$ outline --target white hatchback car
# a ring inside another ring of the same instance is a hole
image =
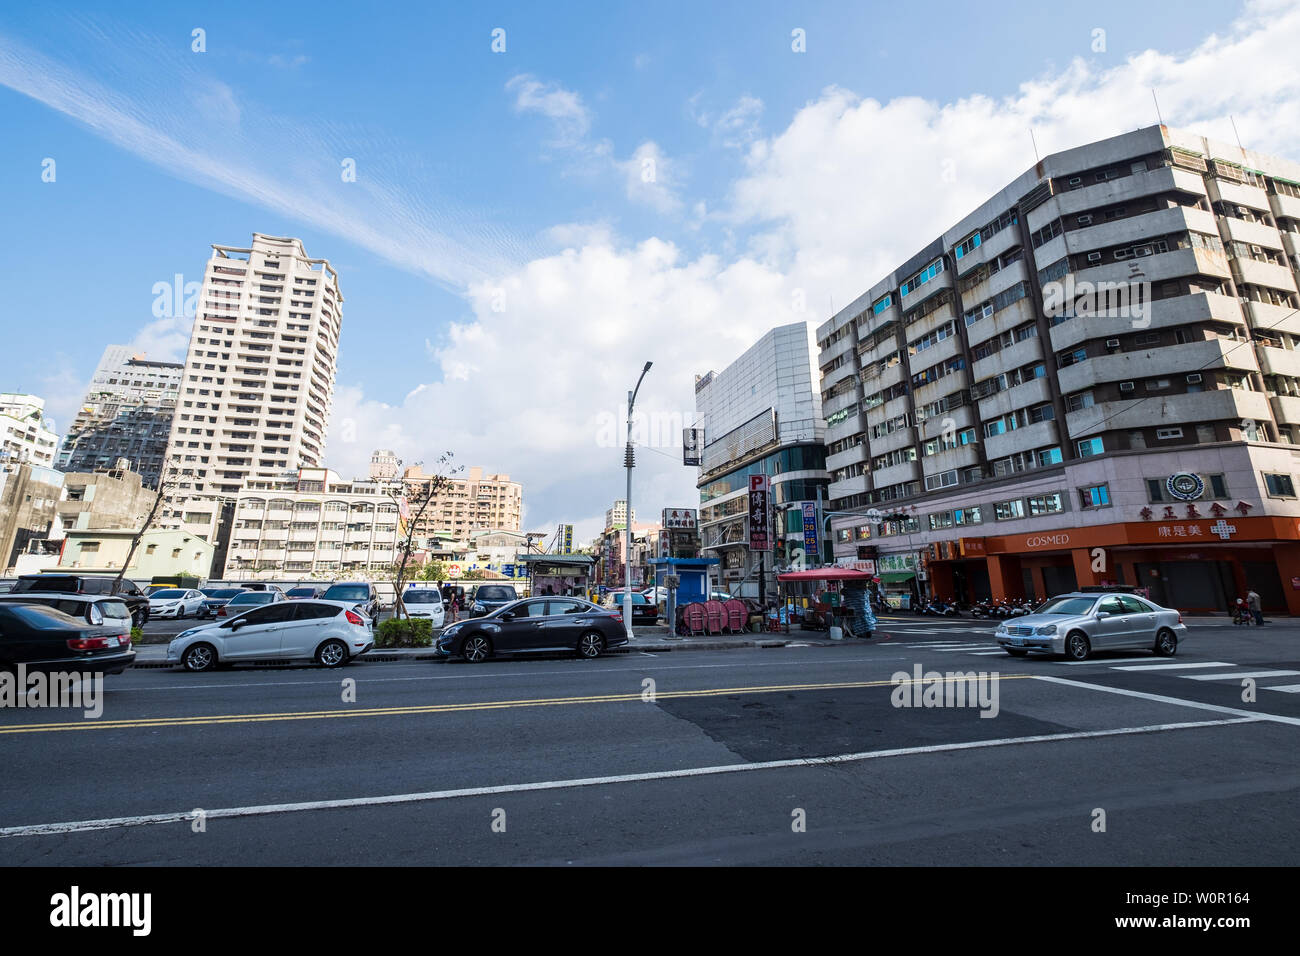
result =
[[[199,590],[191,589],[169,588],[156,591],[149,595],[150,616],[154,618],[183,617],[201,614],[206,596]]]
[[[261,661],[313,660],[326,667],[338,667],[369,650],[374,642],[371,620],[353,609],[352,603],[318,600],[296,600],[259,606],[230,618],[184,631],[169,644],[167,658],[169,664],[182,664],[186,670],[200,672],[225,664]]]
[[[430,619],[433,630],[437,631],[442,628],[445,622],[445,611],[440,591],[435,588],[412,587],[403,593],[403,603],[410,618]]]

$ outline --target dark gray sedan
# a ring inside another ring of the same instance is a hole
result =
[[[1012,656],[1024,656],[1030,651],[1042,651],[1064,656],[1075,661],[1084,661],[1095,651],[1147,649],[1161,656],[1173,656],[1188,632],[1178,611],[1162,607],[1138,595],[1129,593],[1079,591],[1051,598],[1028,615],[1011,619],[1000,624],[995,634],[998,644]]]
[[[500,655],[551,652],[576,652],[582,658],[594,659],[609,648],[626,644],[626,636],[621,613],[610,609],[604,609],[582,599],[569,597],[539,597],[513,602],[487,615],[452,624],[440,633],[436,645],[436,652],[443,657],[457,657],[475,663]]]

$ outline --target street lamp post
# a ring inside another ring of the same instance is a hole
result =
[[[646,373],[650,370],[653,362],[647,361],[644,366],[635,388],[628,395],[627,441],[625,453],[626,482],[625,517],[625,590],[623,602],[623,613],[626,637],[631,641],[633,635],[632,628],[632,608],[631,589],[632,574],[631,567],[632,545],[632,499],[631,494],[634,457],[632,438],[633,409],[637,393]]]

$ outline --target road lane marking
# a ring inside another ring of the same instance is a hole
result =
[[[92,719],[83,721],[0,725],[0,735],[88,730],[154,728],[363,717],[403,716],[523,708],[608,703],[640,702],[644,699],[640,691],[631,693],[568,697],[389,707],[219,715],[199,715],[186,717],[138,718],[115,720]],[[897,682],[891,679],[873,681],[831,682],[656,692],[655,700],[820,690],[886,687],[917,683],[913,680]],[[1025,679],[1032,675],[990,675],[990,679],[1002,680]],[[950,678],[943,682],[956,682],[959,678]]]
[[[1232,667],[1237,665],[1227,662],[1180,663],[1172,662],[1164,662],[1133,665],[1113,665],[1111,669],[1122,671],[1175,670],[1182,669],[1197,669],[1215,667]]]
[[[1257,722],[1263,718],[1248,716],[1243,718],[1160,724],[1107,730],[1082,731],[938,744],[814,757],[516,784],[356,798],[313,801],[204,810],[205,819],[234,818],[322,810],[378,806],[493,795],[666,780],[775,769],[822,767],[880,759],[1037,743],[1045,743],[1207,728]],[[193,810],[187,811],[0,828],[0,838],[63,834],[192,821]]]
[[[1262,689],[1286,693],[1300,693],[1300,684],[1292,684],[1294,685],[1274,686],[1266,687]]]
[[[1082,681],[1045,675],[1036,675],[1034,679],[1063,685],[1089,689],[1151,701],[1239,716],[1295,726],[1300,726],[1300,718],[1274,714],[1253,712],[1241,709],[1132,690],[1124,688],[1093,684]]]
[[[1240,671],[1215,674],[1200,674],[1194,675],[1188,674],[1178,675],[1183,679],[1203,681],[1220,680],[1233,680],[1251,678],[1286,677],[1300,675],[1300,671],[1294,670],[1261,670],[1257,671]]]

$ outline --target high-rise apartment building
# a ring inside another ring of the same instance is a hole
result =
[[[1163,127],[1151,127],[1047,156],[818,328],[832,508],[859,512],[835,518],[835,555],[849,561],[869,551],[888,590],[912,585],[943,595],[1042,596],[1077,586],[1110,582],[1144,586],[1161,603],[1186,609],[1222,607],[1253,586],[1270,606],[1300,613],[1300,592],[1281,581],[1300,578],[1296,442],[1300,441],[1300,164]]]
[[[706,433],[697,485],[700,492],[699,526],[703,555],[720,559],[720,582],[733,591],[758,596],[758,568],[765,568],[764,585],[773,586],[772,568],[799,560],[814,564],[823,533],[804,532],[804,505],[810,506],[813,526],[821,525],[819,505],[825,503],[827,483],[822,400],[815,386],[817,375],[811,331],[807,323],[799,322],[771,329],[724,370],[699,376],[695,386],[697,423]],[[750,476],[762,474],[769,478],[769,521],[773,549],[751,553],[747,531]],[[814,554],[799,556],[811,544]]]
[[[165,458],[184,369],[184,364],[148,360],[126,346],[110,345],[104,352],[81,406],[59,452],[58,469],[67,472],[89,472],[118,467],[119,459],[127,459],[131,470],[139,473],[146,487],[157,488]]]
[[[397,477],[400,464],[398,457],[392,450],[380,449],[373,452],[370,460],[369,477],[373,480],[389,480]]]
[[[250,248],[215,245],[206,269],[169,442],[169,459],[181,472],[167,522],[215,543],[223,507],[229,507],[249,479],[273,478],[320,465],[334,388],[342,303],[337,274],[327,260],[308,257],[300,240],[255,234]]]
[[[504,474],[485,474],[482,467],[474,466],[466,473],[452,478],[443,489],[436,494],[416,524],[416,534],[425,538],[439,536],[468,541],[473,532],[485,530],[517,531],[521,530],[522,486]],[[416,465],[405,469],[403,476],[411,500],[416,503],[426,494],[432,477]],[[413,503],[411,509],[413,519],[420,506]]]
[[[616,499],[611,509],[607,509],[605,525],[606,530],[621,528],[626,528],[628,519],[627,503],[625,499]],[[636,523],[635,510],[632,508],[631,521]]]
[[[5,468],[22,464],[30,464],[42,467],[53,467],[58,440],[53,424],[46,416],[44,399],[34,395],[22,393],[0,393],[0,466]]]

